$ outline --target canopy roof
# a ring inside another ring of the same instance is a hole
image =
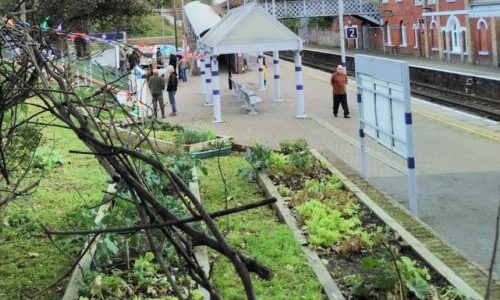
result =
[[[473,3],[470,5],[469,12],[469,16],[473,18],[488,17],[500,17],[500,1],[485,1],[484,3],[478,2],[480,3]]]
[[[211,53],[215,55],[235,53],[243,53],[257,51],[299,50],[302,50],[303,41],[295,34],[259,6],[255,4],[248,4],[229,11],[216,26],[213,27],[201,40],[203,47],[210,49]]]
[[[200,2],[201,1],[193,1],[183,6],[185,15],[189,21],[194,32],[197,37],[201,37],[204,33],[217,24],[221,19],[221,18],[210,6]]]

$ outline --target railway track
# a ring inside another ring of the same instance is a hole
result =
[[[425,83],[410,79],[411,91],[413,96],[430,101],[474,113],[500,122],[500,100],[498,99],[475,96],[461,91],[455,91],[445,88]],[[327,72],[332,72],[336,67],[338,62],[334,63],[327,61],[303,57],[302,61],[304,65]],[[347,61],[347,73],[350,77],[355,75],[354,66],[354,61],[351,59]],[[280,58],[289,61],[293,61],[293,56],[286,53],[280,52]]]

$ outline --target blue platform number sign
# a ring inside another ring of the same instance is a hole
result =
[[[347,39],[357,39],[358,35],[357,27],[353,26],[354,27],[347,27],[346,30],[346,35]]]

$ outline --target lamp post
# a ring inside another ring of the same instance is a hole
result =
[[[177,24],[176,7],[176,0],[173,0],[173,8],[174,26],[174,32],[175,50],[177,56],[178,49],[178,45],[177,28]]]

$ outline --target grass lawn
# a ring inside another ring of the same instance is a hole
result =
[[[140,33],[130,34],[129,38],[148,37],[152,37],[163,36],[163,34],[166,36],[172,36],[174,33],[173,26],[165,18],[164,23],[164,33],[162,30],[162,20],[159,14],[153,14],[142,17],[142,19],[147,28],[146,32]]]
[[[34,297],[35,292],[56,280],[70,266],[70,260],[56,249],[44,234],[36,220],[39,220],[51,229],[64,229],[81,225],[83,215],[88,214],[86,207],[94,206],[102,200],[104,190],[106,186],[106,176],[97,161],[92,156],[71,154],[69,150],[88,150],[76,137],[71,130],[59,128],[46,128],[43,133],[46,147],[53,147],[63,156],[66,161],[63,165],[44,172],[41,182],[35,193],[27,200],[19,199],[8,204],[0,213],[0,299],[59,299],[66,286],[66,281],[42,295]],[[73,255],[83,247],[82,240],[78,240],[71,243],[58,240],[65,250]],[[85,219],[92,220],[91,214]]]
[[[274,278],[269,281],[261,280],[252,274],[254,288],[258,299],[324,299],[321,288],[301,251],[300,247],[286,225],[280,223],[272,210],[266,207],[256,209],[236,214],[230,217],[231,232],[227,236],[228,241],[246,254],[256,258],[274,271]],[[257,201],[263,199],[262,192],[257,184],[248,182],[237,175],[238,169],[249,166],[242,155],[233,155],[221,158],[221,166],[227,180],[231,207]],[[203,161],[208,170],[206,177],[199,171],[201,196],[203,202],[209,211],[224,209],[224,188],[218,172],[217,157]],[[246,299],[241,283],[232,266],[226,259],[210,252],[210,261],[215,261],[213,273],[213,278],[216,285],[221,291],[224,299]],[[225,230],[226,226],[225,218],[218,218],[221,229]]]

